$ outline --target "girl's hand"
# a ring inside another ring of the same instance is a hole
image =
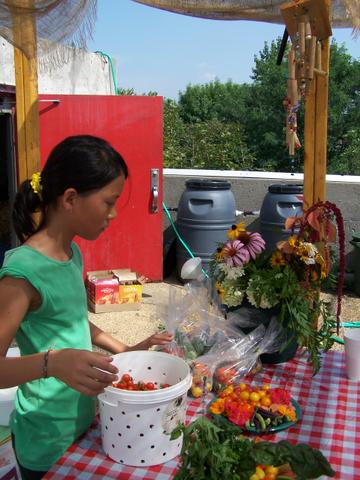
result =
[[[93,352],[85,350],[68,349],[50,351],[48,363],[48,372],[49,376],[53,376],[65,383],[70,387],[86,395],[92,396],[96,396],[104,391],[104,388],[112,384],[113,382],[118,380],[117,374],[118,370],[112,363],[112,357],[102,353]]]
[[[154,334],[141,342],[131,347],[127,347],[127,351],[140,350],[146,350],[150,348],[155,345],[163,345],[169,343],[173,340],[173,335],[167,332],[160,332],[162,333],[158,333]]]

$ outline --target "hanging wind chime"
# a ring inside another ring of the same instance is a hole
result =
[[[295,0],[292,2],[281,6],[281,11],[286,23],[286,32],[290,33],[291,41],[291,47],[288,53],[288,66],[287,95],[283,102],[285,110],[286,120],[286,143],[290,157],[294,157],[295,153],[301,146],[297,132],[297,113],[305,96],[309,94],[311,88],[311,84],[315,75],[327,75],[322,69],[321,52],[322,48],[321,41],[331,35],[331,28],[328,19],[328,15],[324,1],[318,0]]]

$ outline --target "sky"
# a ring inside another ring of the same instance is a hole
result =
[[[133,88],[137,94],[153,91],[164,97],[178,99],[179,92],[184,92],[189,84],[202,84],[210,82],[216,78],[223,82],[230,80],[237,83],[251,82],[252,69],[254,65],[254,58],[263,48],[266,40],[269,44],[278,37],[283,35],[284,25],[275,25],[261,22],[239,21],[225,21],[202,19],[168,12],[136,3],[131,0],[98,0],[98,9],[92,41],[88,42],[89,51],[102,51],[113,58],[117,75],[118,88]],[[333,29],[333,36],[339,44],[344,44],[350,55],[360,60],[360,35],[356,40],[352,36],[352,29]]]

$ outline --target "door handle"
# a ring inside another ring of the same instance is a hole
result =
[[[159,190],[159,169],[155,168],[151,169],[151,213],[156,213],[158,212]]]

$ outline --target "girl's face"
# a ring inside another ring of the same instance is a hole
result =
[[[83,195],[78,194],[74,203],[72,212],[73,214],[73,226],[75,234],[87,240],[95,240],[107,227],[112,219],[116,218],[116,213],[115,204],[121,193],[126,179],[121,175],[102,188],[94,192]]]

